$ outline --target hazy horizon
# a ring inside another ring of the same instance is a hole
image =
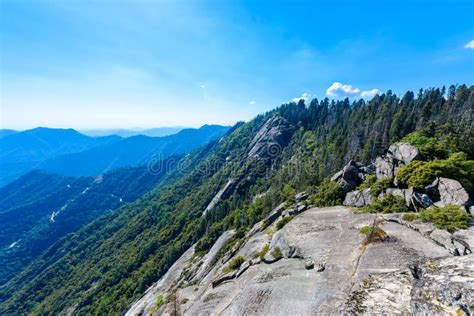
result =
[[[396,95],[411,90],[463,83],[470,85],[474,83],[474,27],[471,21],[474,5],[473,1],[458,1],[447,5],[441,1],[397,1],[395,5],[389,2],[366,1],[362,2],[339,1],[335,3],[278,1],[278,5],[268,1],[194,1],[124,2],[77,1],[1,1],[1,82],[1,128],[28,129],[37,126],[84,129],[148,128],[174,126],[198,127],[204,124],[232,125],[238,121],[247,121],[259,114],[292,100],[315,98],[370,98],[377,93],[391,89]]]

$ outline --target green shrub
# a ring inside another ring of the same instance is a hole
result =
[[[440,176],[454,179],[459,181],[468,192],[472,195],[474,190],[472,179],[474,179],[474,160],[468,160],[466,153],[459,152],[450,155],[448,159],[443,160],[423,161],[414,161],[400,168],[396,175],[397,178],[400,183],[416,189],[421,189],[430,184],[435,180],[435,178]]]
[[[448,205],[438,208],[431,208],[423,210],[419,213],[419,218],[425,222],[432,222],[437,228],[441,229],[445,229],[451,232],[455,231],[457,229],[466,229],[468,226],[468,214],[464,209],[459,206],[455,205]]]
[[[373,185],[377,182],[377,178],[375,174],[371,174],[373,175],[368,175],[364,181],[358,186],[358,190],[362,190],[372,188]]]
[[[377,179],[376,175],[370,175],[366,177],[366,178],[358,188],[358,190],[361,190],[370,189],[370,194],[374,197],[376,197],[386,189],[392,186],[393,184],[393,178],[390,177],[386,178]]]
[[[342,189],[336,182],[332,181],[324,181],[317,189],[317,191],[311,198],[312,203],[316,206],[320,207],[341,205],[343,197],[343,193]]]
[[[235,270],[239,268],[245,262],[245,258],[242,256],[237,256],[237,257],[233,259],[229,262],[228,267],[231,270]]]
[[[403,214],[402,218],[404,221],[411,222],[417,219],[418,219],[418,214],[416,213],[405,213],[407,214]]]
[[[269,249],[269,244],[265,244],[262,248],[260,252],[258,253],[259,259],[263,261],[263,259],[267,253]]]
[[[159,294],[156,301],[154,308],[156,309],[156,312],[164,303],[165,305],[165,300],[163,294]]]
[[[428,159],[440,158],[444,158],[448,156],[448,151],[445,145],[435,138],[434,137],[430,137],[426,135],[421,131],[415,131],[405,136],[401,141],[408,143],[418,148],[423,156]]]
[[[284,218],[277,222],[276,226],[277,230],[278,230],[282,228],[289,222],[293,219],[293,216],[288,216]]]
[[[273,257],[273,258],[277,259],[281,259],[283,256],[280,248],[279,247],[275,247],[272,251],[271,254]]]
[[[359,232],[366,236],[366,237],[364,241],[365,244],[386,240],[387,236],[386,232],[382,229],[376,223],[373,225],[360,227]]]
[[[389,194],[385,194],[382,200],[376,199],[369,205],[365,205],[362,209],[364,212],[373,213],[401,213],[408,212],[409,210],[405,203],[405,200],[401,197]]]

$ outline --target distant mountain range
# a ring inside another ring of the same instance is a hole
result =
[[[175,134],[186,128],[184,127],[160,127],[162,128],[140,129],[101,129],[79,130],[82,134],[94,137],[101,136],[106,136],[115,135],[120,136],[125,138],[133,136],[142,135],[152,137],[161,137],[170,135]]]
[[[124,138],[115,135],[99,137],[92,137],[84,135],[72,129],[61,129],[39,128],[11,134],[0,139],[0,168],[2,172],[0,176],[0,186],[7,184],[22,175],[34,169],[40,169],[64,175],[77,176],[95,176],[119,167],[130,166],[145,164],[152,157],[163,159],[172,155],[177,155],[185,153],[221,136],[227,131],[228,127],[216,125],[205,125],[198,129],[185,129],[176,134],[163,137],[150,137],[141,135]]]

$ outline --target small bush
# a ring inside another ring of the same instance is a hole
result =
[[[385,231],[379,227],[377,223],[372,224],[374,225],[368,226],[364,226],[359,229],[360,233],[364,234],[366,237],[364,241],[365,244],[382,241],[386,239],[387,235]]]
[[[431,208],[423,210],[419,213],[419,218],[425,222],[432,222],[437,228],[441,229],[445,229],[451,232],[455,231],[457,229],[466,229],[468,226],[468,215],[464,209],[459,206],[455,205],[447,205],[440,208]]]
[[[281,229],[282,228],[289,222],[293,219],[293,216],[288,216],[282,219],[278,222],[277,222],[276,226],[277,230]]]
[[[275,247],[272,251],[271,254],[273,257],[273,258],[277,259],[281,259],[283,256],[280,248],[279,247]]]
[[[259,251],[258,256],[263,262],[263,259],[269,250],[269,244],[265,244],[262,248],[260,252]]]
[[[155,309],[158,310],[164,303],[165,305],[165,300],[163,294],[159,294],[156,301],[155,305]]]
[[[407,214],[403,214],[402,218],[404,221],[411,222],[417,219],[418,219],[418,214],[414,213],[405,213]]]
[[[311,200],[314,205],[319,207],[332,206],[341,205],[343,197],[343,193],[342,189],[336,182],[332,181],[325,181],[317,188],[317,192],[311,197]]]
[[[401,197],[389,194],[385,194],[382,200],[375,199],[372,204],[366,205],[361,209],[365,212],[372,213],[401,213],[408,212],[409,210],[405,203],[405,200]]]
[[[229,262],[228,267],[231,270],[235,270],[239,268],[245,262],[245,258],[242,256],[237,256],[237,257],[233,259]]]

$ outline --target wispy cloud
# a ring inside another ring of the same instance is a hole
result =
[[[326,91],[326,96],[334,98],[346,98],[344,97],[354,98],[359,97],[368,98],[372,97],[381,92],[379,89],[375,88],[374,89],[361,91],[360,89],[348,84],[343,84],[339,82],[334,82]]]
[[[305,92],[306,93],[304,93],[299,97],[294,98],[290,101],[297,103],[301,100],[302,100],[306,103],[310,100],[311,96],[311,95]]]
[[[251,105],[255,105],[256,103],[256,101],[250,101],[249,104]]]
[[[474,40],[471,40],[471,41],[467,43],[464,47],[468,49],[474,49]]]
[[[374,97],[376,95],[381,93],[381,91],[379,89],[375,88],[374,89],[367,91],[362,91],[361,94],[362,97],[367,98]]]

